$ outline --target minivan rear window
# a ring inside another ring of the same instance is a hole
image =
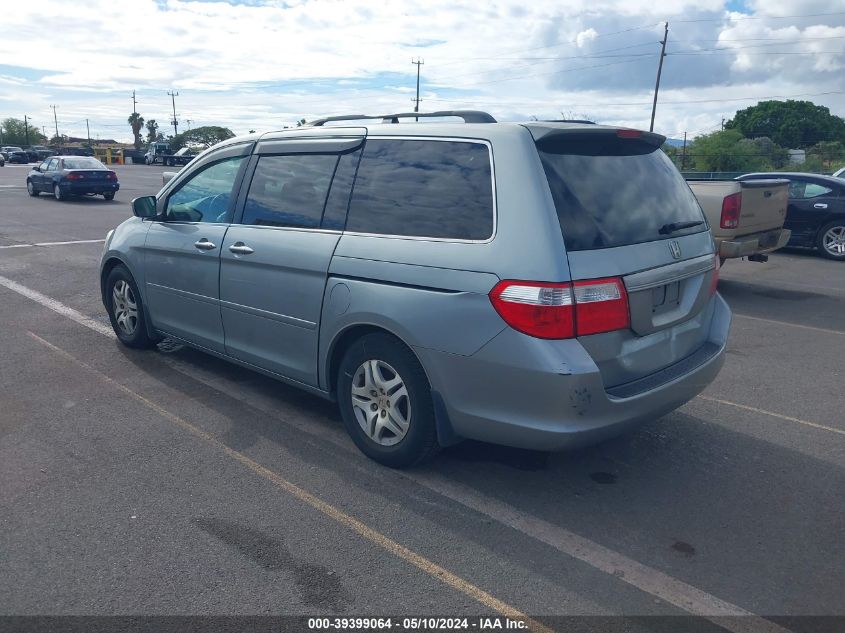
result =
[[[659,149],[644,141],[586,135],[572,140],[557,139],[538,142],[538,150],[549,184],[566,247],[570,251],[601,249],[672,238],[708,230],[702,211],[694,195],[669,158]],[[696,226],[669,232],[659,232],[666,225],[700,221]]]
[[[366,143],[357,174],[349,209],[346,231],[394,236],[483,241],[493,236],[494,214],[491,159],[487,145],[472,141],[369,139]]]

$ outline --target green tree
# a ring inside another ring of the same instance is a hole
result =
[[[807,159],[817,159],[821,167],[820,171],[827,170],[831,170],[834,163],[840,162],[843,158],[844,148],[842,143],[838,141],[823,141],[815,145],[807,150]]]
[[[142,142],[141,131],[144,127],[144,118],[134,111],[128,118],[128,122],[131,126],[134,137],[134,145],[136,150],[140,150]]]
[[[182,133],[172,138],[171,143],[171,148],[174,152],[183,147],[187,147],[199,149],[205,149],[221,141],[234,137],[235,135],[230,129],[218,126],[201,126]]]
[[[48,139],[31,124],[28,124],[26,128],[23,120],[12,118],[6,118],[0,124],[0,137],[2,137],[2,144],[16,146],[44,144]],[[27,144],[27,129],[29,139]]]
[[[808,148],[822,141],[836,141],[845,142],[845,119],[831,114],[827,107],[816,105],[808,101],[763,101],[754,106],[738,111],[733,119],[726,122],[725,129],[736,129],[748,138],[769,137],[778,145],[791,149]]]
[[[765,158],[757,145],[752,141],[743,137],[739,131],[732,129],[727,129],[695,138],[688,151],[697,171],[755,171],[763,169],[767,166]]]
[[[147,132],[147,142],[150,143],[155,142],[163,138],[163,135],[158,131],[159,127],[155,119],[152,119],[147,121],[145,125]]]

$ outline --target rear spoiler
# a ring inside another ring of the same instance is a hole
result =
[[[629,139],[641,141],[658,148],[662,146],[667,137],[656,133],[627,128],[593,125],[577,124],[529,123],[524,125],[532,135],[536,143],[547,142],[553,140],[586,140],[590,138],[605,139],[612,136],[622,139]]]

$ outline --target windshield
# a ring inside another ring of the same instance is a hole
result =
[[[81,157],[77,158],[64,158],[63,165],[65,169],[105,169],[105,166],[99,161],[92,158]]]
[[[607,248],[677,237],[708,229],[697,200],[669,158],[660,150],[645,142],[628,139],[588,137],[575,140],[557,140],[538,144],[538,150],[548,180],[567,250],[574,251]]]

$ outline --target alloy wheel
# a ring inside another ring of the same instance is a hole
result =
[[[382,446],[392,446],[400,442],[406,435],[411,423],[411,403],[406,385],[397,371],[389,364],[380,360],[367,360],[359,366],[352,378],[351,395],[354,415],[361,428],[370,439]]]
[[[845,226],[841,225],[832,227],[826,231],[822,239],[822,244],[824,249],[833,256],[840,257],[845,256]]]
[[[126,281],[121,279],[114,284],[112,296],[112,308],[117,325],[125,334],[131,336],[137,327],[138,323],[138,310],[136,301],[130,285]]]

